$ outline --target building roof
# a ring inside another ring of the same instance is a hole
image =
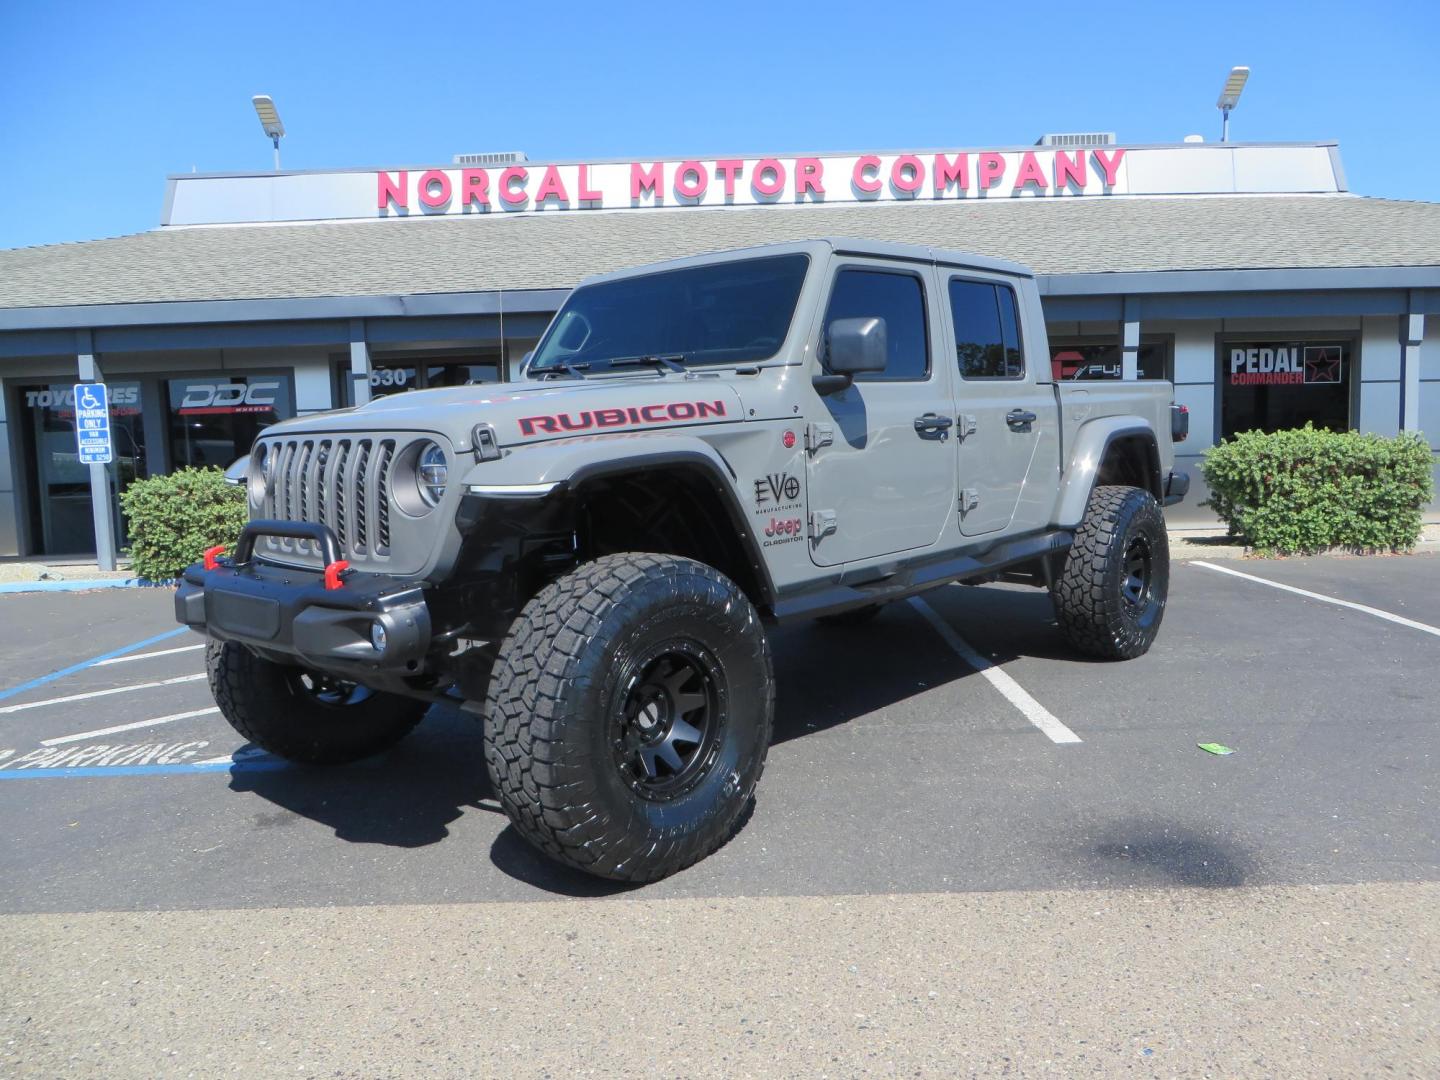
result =
[[[1440,203],[1394,201],[1343,195],[1228,197],[1036,199],[867,205],[570,212],[263,226],[169,228],[113,239],[0,251],[0,309],[165,302],[433,294],[568,287],[590,274],[707,251],[835,234],[931,245],[1022,262],[1044,276],[1170,271],[1376,267],[1440,267]]]

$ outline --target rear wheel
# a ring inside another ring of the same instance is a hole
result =
[[[238,643],[210,641],[206,654],[209,682],[214,698],[226,720],[244,737],[269,752],[295,762],[320,765],[339,764],[370,756],[395,744],[415,727],[428,707],[424,702],[383,693],[322,673],[282,665],[260,658]]]
[[[1167,599],[1169,562],[1168,539],[1162,511],[1153,496],[1143,489],[1126,486],[1099,486],[1092,491],[1086,513],[1051,594],[1060,627],[1075,647],[1090,655],[1106,659],[1132,659],[1147,652],[1158,633]]]
[[[547,855],[591,874],[616,880],[650,881],[672,874],[718,849],[737,830],[762,771],[771,733],[773,690],[770,656],[758,614],[738,587],[715,569],[687,559],[652,553],[600,557],[551,584],[528,603],[501,645],[484,706],[486,759],[497,796],[519,833]]]

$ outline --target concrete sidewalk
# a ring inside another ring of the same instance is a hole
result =
[[[899,895],[648,899],[643,892],[606,899],[561,902],[22,915],[0,916],[0,1070],[11,1076],[97,1075],[153,1078],[242,1073],[252,1076],[799,1077],[1018,1075],[1438,1075],[1440,885],[1378,882],[1354,886],[1095,890]]]
[[[1171,559],[1179,560],[1202,559],[1236,559],[1249,557],[1254,553],[1252,549],[1228,537],[1220,526],[1190,529],[1170,528],[1169,533]],[[1440,553],[1440,524],[1422,525],[1421,538],[1412,553]],[[1340,557],[1360,557],[1348,551],[1336,549],[1320,555]]]
[[[115,571],[102,571],[94,560],[74,561],[67,559],[51,559],[42,561],[34,558],[0,560],[0,584],[36,582],[84,581],[110,579],[125,579],[133,576],[127,560],[121,560]]]

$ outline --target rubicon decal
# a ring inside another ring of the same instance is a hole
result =
[[[587,410],[575,414],[565,413],[524,417],[518,419],[520,434],[526,436],[545,433],[577,432],[594,429],[698,420],[726,416],[725,403],[721,400],[710,401],[680,402],[633,407]]]

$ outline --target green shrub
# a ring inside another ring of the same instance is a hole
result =
[[[1425,440],[1412,432],[1391,438],[1378,435],[1318,430],[1308,423],[1304,428],[1273,433],[1251,431],[1223,441],[1208,451],[1200,467],[1212,495],[1206,502],[1227,523],[1230,535],[1242,539],[1263,553],[1306,553],[1337,547],[1359,550],[1404,550],[1413,546],[1421,534],[1421,510],[1433,497],[1432,454]]]
[[[219,468],[184,468],[165,475],[134,481],[121,496],[121,503],[128,525],[132,568],[138,577],[156,581],[176,578],[185,567],[200,560],[205,549],[221,544],[233,546],[248,517],[244,486],[226,483]]]

